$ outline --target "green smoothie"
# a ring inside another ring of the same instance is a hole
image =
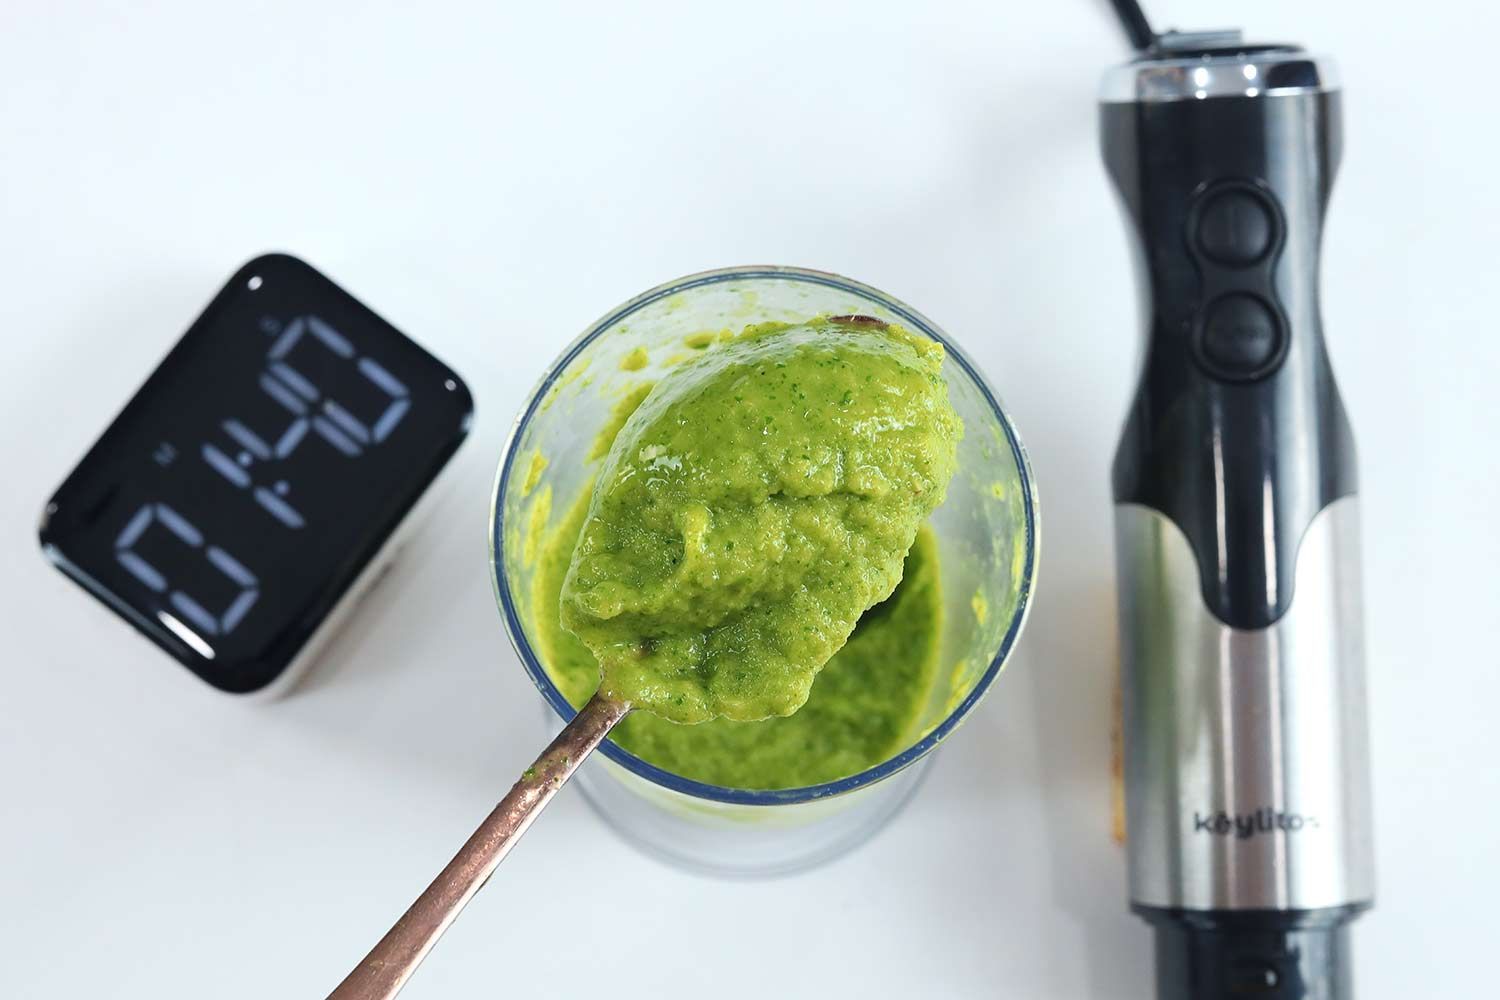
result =
[[[610,739],[641,758],[672,773],[711,784],[750,789],[787,788],[818,784],[854,774],[893,756],[909,743],[938,678],[942,609],[935,537],[924,527],[907,556],[903,578],[890,598],[865,613],[848,641],[820,671],[806,703],[793,715],[748,723],[722,719],[686,726],[646,713],[634,713],[616,728]],[[532,583],[533,636],[539,657],[565,697],[580,708],[599,685],[599,665],[588,648],[559,625],[559,597],[590,497],[586,491],[547,537]]]
[[[941,609],[935,539],[921,524],[943,498],[962,426],[947,399],[940,346],[884,324],[822,320],[800,326],[762,326],[715,344],[702,356],[622,401],[593,450],[607,455],[595,478],[544,537],[526,539],[539,552],[531,597],[532,632],[541,660],[568,700],[579,706],[599,687],[652,713],[633,713],[611,738],[656,766],[699,781],[758,790],[834,781],[885,760],[910,743],[937,680]]]
[[[962,426],[947,397],[941,345],[868,319],[821,319],[802,325],[770,324],[752,327],[669,373],[623,422],[599,470],[559,599],[560,625],[583,643],[599,663],[602,694],[678,723],[697,723],[717,718],[746,722],[793,714],[806,701],[817,673],[846,642],[863,612],[892,595],[918,529],[947,491]]]

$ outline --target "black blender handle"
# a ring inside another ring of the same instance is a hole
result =
[[[1224,623],[1242,629],[1264,628],[1279,619],[1292,604],[1297,549],[1305,530],[1322,508],[1357,489],[1353,439],[1324,347],[1318,298],[1318,257],[1325,211],[1340,153],[1340,105],[1337,91],[1273,98],[1242,97],[1106,104],[1101,112],[1104,149],[1131,152],[1107,160],[1137,235],[1150,307],[1145,362],[1113,470],[1114,501],[1141,504],[1166,514],[1187,536],[1197,556],[1205,605]]]
[[[1132,910],[1155,926],[1157,995],[1162,1000],[1350,1000],[1352,989],[1347,924],[1374,898],[1359,610],[1355,452],[1325,347],[1319,307],[1318,262],[1324,219],[1341,150],[1341,102],[1331,62],[1290,45],[1243,45],[1237,32],[1144,34],[1132,25],[1133,0],[1115,0],[1141,57],[1107,74],[1100,92],[1104,160],[1130,220],[1146,317],[1144,358],[1113,468],[1121,604],[1122,712]]]

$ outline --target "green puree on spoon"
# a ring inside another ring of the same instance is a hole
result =
[[[863,612],[891,595],[920,525],[941,502],[952,474],[962,426],[947,397],[941,345],[867,317],[845,317],[753,327],[664,377],[622,426],[601,467],[561,594],[560,623],[594,653],[601,670],[600,696],[684,724],[722,717],[743,722],[791,714],[805,702],[818,671],[845,644]]]

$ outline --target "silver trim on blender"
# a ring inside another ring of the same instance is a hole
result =
[[[1374,879],[1361,613],[1357,498],[1347,495],[1324,508],[1307,528],[1297,558],[1294,599],[1286,614],[1263,630],[1239,630],[1223,624],[1204,605],[1194,551],[1180,529],[1161,513],[1139,504],[1117,504],[1127,822],[1131,901],[1137,905],[1195,909],[1310,909],[1370,901]]]
[[[1112,68],[1102,77],[1099,98],[1103,103],[1160,102],[1229,97],[1273,97],[1333,91],[1341,86],[1333,60],[1298,50],[1279,49],[1237,52],[1232,49],[1222,52],[1143,59]]]

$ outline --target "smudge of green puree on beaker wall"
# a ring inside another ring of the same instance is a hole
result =
[[[808,699],[793,715],[756,721],[717,720],[687,726],[637,712],[612,736],[621,746],[665,770],[708,783],[755,789],[795,787],[847,777],[887,759],[910,743],[936,682],[942,615],[935,537],[917,526],[942,499],[961,428],[938,372],[941,350],[902,331],[825,321],[794,327],[757,327],[705,353],[720,378],[694,377],[691,391],[670,394],[673,405],[642,404],[652,389],[639,386],[618,405],[593,452],[612,452],[599,475],[642,477],[681,470],[659,461],[618,462],[610,443],[627,435],[638,459],[652,444],[673,446],[653,457],[712,454],[713,480],[698,476],[695,505],[708,509],[716,528],[685,537],[675,526],[688,521],[681,479],[651,487],[664,495],[654,506],[679,509],[627,522],[656,528],[666,564],[644,577],[663,608],[663,577],[686,573],[697,600],[711,600],[719,623],[749,609],[750,599],[773,603],[800,585],[788,577],[800,567],[813,584],[850,592],[825,598],[837,609],[860,603],[847,642],[832,628],[831,655],[811,687],[773,701]],[[591,482],[541,541],[529,605],[533,638],[543,664],[570,703],[581,705],[600,683],[599,660],[586,644],[563,626],[565,581],[597,496]],[[760,627],[786,634],[793,650],[802,650],[800,612],[782,601],[775,614],[762,614]],[[850,548],[867,553],[883,544],[895,549],[894,566],[849,570]],[[733,586],[721,596],[704,580],[704,548],[716,542],[720,553],[743,556],[706,565]],[[635,428],[637,407],[646,415],[677,415],[659,441]],[[756,519],[755,509],[789,505],[782,517]],[[738,430],[712,418],[714,408],[739,421]],[[838,572],[807,565],[812,555],[801,546]],[[663,385],[697,367],[697,362],[672,373]],[[774,418],[758,427],[744,418]],[[830,552],[828,538],[844,548]]]
[[[600,468],[560,597],[561,626],[579,638],[599,663],[602,694],[679,723],[699,723],[720,717],[743,722],[790,715],[805,703],[817,673],[848,639],[863,612],[892,595],[918,529],[943,497],[953,473],[962,425],[948,400],[941,345],[876,320],[820,319],[802,325],[766,324],[750,328],[663,377],[623,423]]]

